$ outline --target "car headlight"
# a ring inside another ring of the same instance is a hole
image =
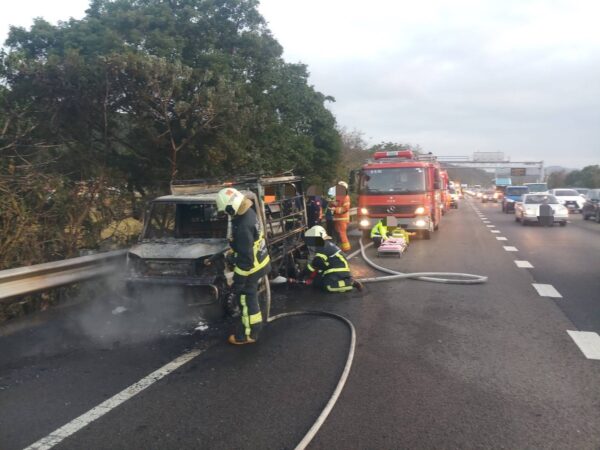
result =
[[[363,207],[360,209],[360,213],[363,215],[368,215],[368,213],[369,213],[367,208]]]
[[[363,227],[367,227],[371,224],[370,223],[368,219],[362,219],[360,222],[360,226]]]
[[[420,215],[425,213],[425,208],[422,206],[420,206],[415,209],[415,213],[416,215]]]
[[[426,226],[426,221],[421,219],[415,222],[415,225],[418,227],[422,227]]]

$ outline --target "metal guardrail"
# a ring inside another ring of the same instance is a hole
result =
[[[123,259],[128,250],[118,250],[103,253],[36,265],[0,271],[0,301],[53,288],[59,287],[94,278],[108,275],[115,272],[117,268],[116,262]]]
[[[116,271],[115,263],[124,258],[128,249],[113,251],[53,262],[0,271],[0,302],[16,297],[67,285],[94,278],[108,275]],[[358,208],[351,208],[350,215],[355,217]]]

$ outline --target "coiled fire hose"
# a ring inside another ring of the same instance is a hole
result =
[[[481,284],[487,282],[488,277],[480,275],[462,273],[442,272],[428,272],[406,273],[398,272],[381,266],[375,263],[367,257],[362,239],[359,239],[360,249],[362,258],[372,267],[382,272],[391,274],[387,276],[373,277],[358,279],[356,280],[363,283],[367,283],[405,279],[414,279],[424,281],[449,284]]]

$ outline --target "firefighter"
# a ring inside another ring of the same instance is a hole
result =
[[[347,236],[347,229],[350,218],[350,198],[348,194],[348,184],[341,180],[336,187],[336,196],[334,214],[334,219],[335,229],[339,237],[341,249],[345,252],[348,252],[352,249]]]
[[[386,225],[386,219],[384,218],[379,220],[372,229],[370,236],[374,244],[375,248],[379,248],[382,243],[383,242],[388,239],[388,228]]]
[[[372,229],[370,235],[375,247],[378,248],[382,243],[390,238],[398,238],[403,239],[407,246],[410,242],[409,233],[397,225],[397,219],[392,216],[380,219]]]
[[[228,339],[229,344],[242,345],[256,342],[261,329],[263,320],[257,295],[259,280],[270,271],[270,260],[262,229],[256,213],[252,207],[252,201],[237,190],[232,188],[225,188],[218,193],[216,202],[218,211],[223,211],[229,215],[232,227],[232,232],[230,243],[232,253],[229,260],[234,267],[233,287],[232,289],[241,312],[239,321],[235,324],[233,332]]]
[[[345,257],[340,248],[333,243],[322,226],[316,225],[305,232],[305,241],[309,250],[309,263],[304,272],[304,283],[307,285],[312,285],[325,291],[333,293],[338,292],[347,292],[355,288],[360,291],[363,287],[361,283],[353,279],[350,270],[349,265]]]
[[[334,215],[335,205],[335,188],[333,187],[328,190],[326,201],[325,199],[323,206],[325,211],[326,227],[327,234],[332,237],[336,236],[335,235]]]
[[[308,197],[306,205],[307,213],[307,223],[309,228],[315,225],[320,225],[322,221],[323,217],[323,207],[322,203],[321,196],[317,195],[317,190],[314,186],[310,186],[307,191],[307,195]]]

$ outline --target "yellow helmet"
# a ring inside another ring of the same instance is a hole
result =
[[[217,194],[216,203],[218,211],[223,211],[232,216],[236,214],[240,207],[244,199],[244,195],[236,189],[232,188],[224,188]]]

